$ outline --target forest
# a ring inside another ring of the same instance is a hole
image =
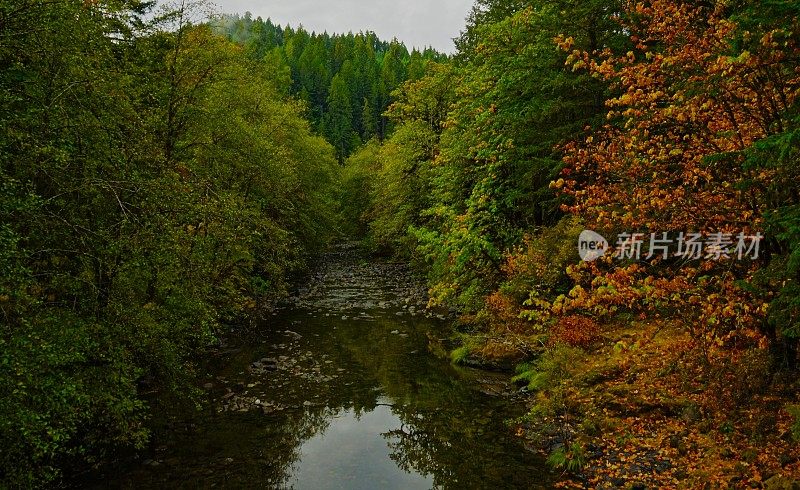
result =
[[[414,48],[411,52],[397,40],[386,42],[379,39],[371,32],[342,35],[334,35],[309,33],[301,27],[295,29],[276,26],[269,19],[265,21],[247,14],[243,17],[226,15],[214,22],[215,30],[243,48],[247,56],[261,62],[274,83],[282,93],[289,93],[305,104],[306,116],[316,133],[324,136],[334,147],[341,162],[371,138],[384,139],[392,130],[391,121],[384,114],[392,100],[391,93],[406,81],[419,79],[424,76],[428,61],[445,61],[448,57],[428,47],[421,52]]]
[[[792,0],[477,0],[451,55],[379,39],[374,32],[322,34],[246,14],[208,15],[203,4],[157,5],[149,0],[0,2],[0,367],[0,486],[19,488],[67,485],[76,468],[97,467],[124,450],[141,450],[151,443],[149,394],[201,405],[198,360],[233,331],[246,336],[257,318],[288,297],[331,244],[357,239],[370,256],[406,264],[425,280],[428,308],[453,312],[446,352],[448,364],[501,371],[525,396],[526,414],[508,422],[515,437],[544,454],[559,486],[570,488],[795,488],[800,480],[800,77],[800,4]],[[587,230],[608,240],[600,257],[578,255]]]

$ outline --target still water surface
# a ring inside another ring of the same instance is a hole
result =
[[[505,423],[523,412],[512,387],[505,383],[505,376],[454,367],[435,353],[445,329],[443,321],[425,313],[419,289],[401,266],[364,261],[352,248],[343,247],[329,257],[294,301],[262,325],[258,334],[240,345],[228,345],[207,362],[207,375],[201,383],[208,392],[211,408],[200,412],[159,405],[155,409],[173,414],[154,430],[154,449],[139,459],[95,474],[95,487],[153,488],[427,489],[432,488],[546,488],[552,479],[541,458],[524,449]]]

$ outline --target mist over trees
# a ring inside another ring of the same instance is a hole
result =
[[[269,19],[253,18],[249,13],[244,15],[226,15],[213,22],[215,30],[243,47],[248,56],[254,60],[263,61],[265,70],[281,77],[279,85],[307,105],[307,116],[315,130],[333,145],[342,160],[373,137],[384,139],[391,131],[391,121],[383,114],[392,102],[392,92],[404,82],[421,78],[429,61],[445,61],[448,57],[430,48],[409,51],[403,43],[397,40],[387,41],[378,39],[373,32],[340,34],[310,33],[302,27],[277,26]]]

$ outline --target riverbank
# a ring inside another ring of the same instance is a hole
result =
[[[702,366],[697,360],[697,345],[688,333],[668,321],[657,322],[634,320],[604,326],[596,340],[583,348],[560,345],[551,347],[537,360],[526,366],[518,377],[521,383],[530,384],[529,413],[518,425],[518,434],[532,447],[546,449],[550,463],[565,470],[561,488],[750,488],[789,489],[800,488],[800,451],[797,447],[795,418],[788,411],[800,387],[797,380],[779,374],[769,377],[769,354],[715,359]]]

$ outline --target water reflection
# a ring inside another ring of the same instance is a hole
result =
[[[140,460],[93,474],[94,486],[132,488],[209,488],[213,487],[322,489],[395,488],[544,488],[551,478],[541,459],[524,450],[503,423],[522,409],[506,398],[485,394],[478,380],[491,375],[456,368],[430,353],[430,339],[441,326],[432,320],[408,314],[390,299],[397,291],[375,283],[391,275],[366,268],[372,285],[364,286],[365,276],[339,266],[345,275],[327,279],[330,285],[320,293],[327,301],[291,307],[264,325],[264,336],[208,361],[210,410],[199,412],[166,406],[156,410],[172,414],[155,427],[153,448],[145,464]]]
[[[384,432],[387,427],[401,427],[402,423],[389,407],[379,406],[372,411],[359,415],[350,410],[335,415],[327,429],[304,443],[300,449],[301,461],[290,470],[291,475],[284,483],[288,488],[307,489],[336,489],[371,490],[376,488],[387,489],[427,489],[433,486],[432,479],[408,468],[401,469],[394,461],[392,450],[381,435],[389,435],[395,431]]]

